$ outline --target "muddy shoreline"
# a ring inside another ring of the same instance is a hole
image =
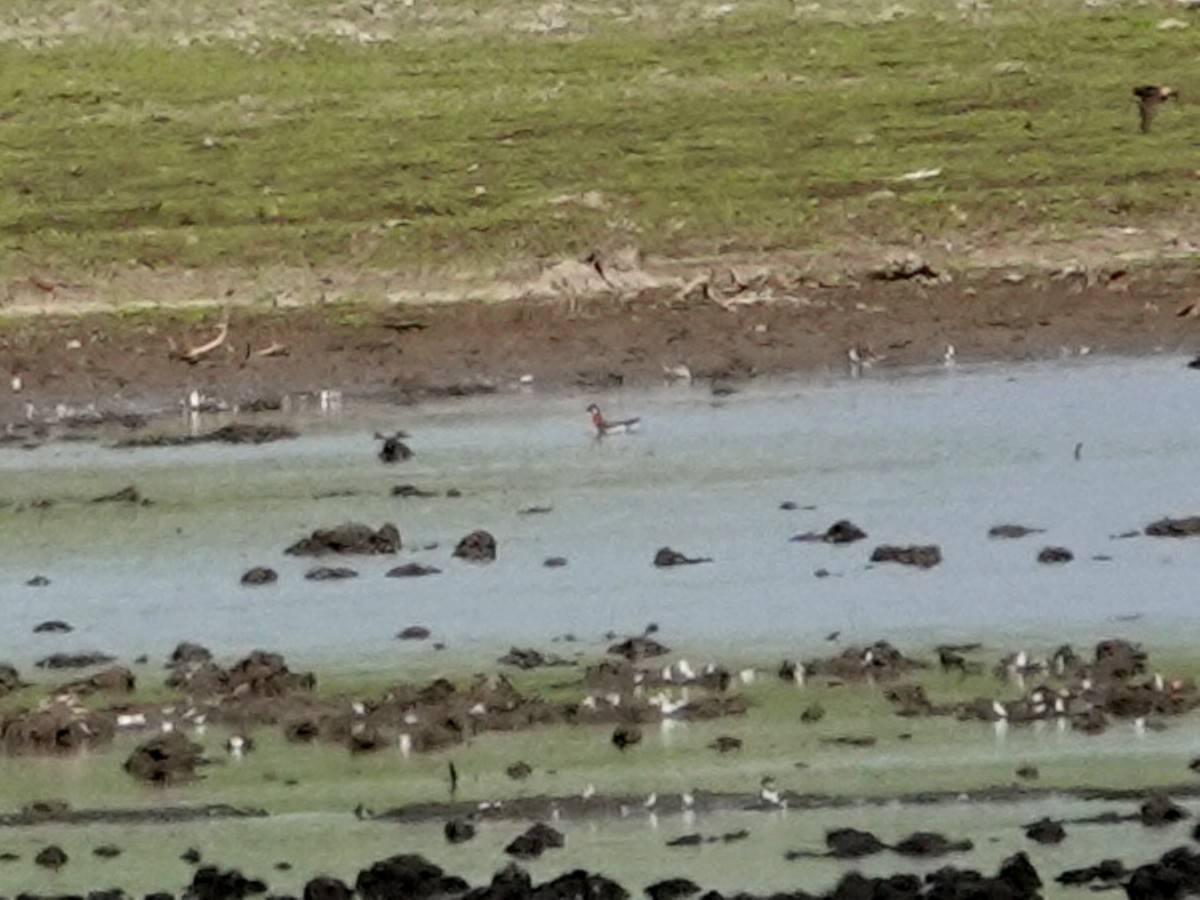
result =
[[[722,390],[754,378],[818,372],[848,373],[848,350],[856,347],[874,374],[896,367],[940,365],[951,343],[958,363],[1043,360],[1094,355],[1191,354],[1200,346],[1193,300],[1200,285],[1200,273],[1184,266],[1129,269],[1115,263],[1108,270],[1067,270],[1031,275],[989,270],[961,275],[896,273],[825,281],[769,273],[756,276],[716,272],[683,285],[493,303],[462,302],[421,305],[320,304],[289,309],[159,309],[121,314],[54,312],[10,316],[0,326],[0,422],[49,421],[86,407],[109,412],[173,410],[195,390],[203,401],[229,408],[269,408],[284,395],[328,392],[399,403],[528,389],[599,392],[684,378]]]

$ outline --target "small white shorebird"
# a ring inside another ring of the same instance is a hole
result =
[[[587,411],[590,415],[592,423],[596,430],[597,438],[613,435],[630,433],[637,430],[640,426],[640,418],[635,417],[628,419],[612,421],[606,419],[597,405],[593,403],[588,406]]]
[[[770,776],[765,776],[760,783],[759,800],[763,805],[780,808],[786,807],[786,802],[782,797],[781,793],[776,786],[774,779]]]

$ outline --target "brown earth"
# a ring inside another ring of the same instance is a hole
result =
[[[192,390],[230,405],[287,394],[339,390],[347,396],[409,402],[425,398],[513,390],[524,376],[538,388],[588,391],[662,383],[667,368],[685,367],[693,380],[721,386],[757,377],[826,370],[844,372],[852,345],[877,355],[874,372],[897,366],[938,364],[952,342],[959,362],[1036,360],[1093,354],[1193,353],[1200,349],[1200,319],[1191,305],[1200,293],[1200,271],[1180,263],[1128,268],[1114,260],[1109,266],[1072,267],[1026,275],[1003,269],[913,275],[902,267],[824,280],[765,271],[654,279],[576,264],[542,292],[506,302],[408,303],[387,305],[319,303],[286,309],[254,307],[161,308],[131,313],[87,312],[95,307],[64,301],[37,309],[12,305],[0,328],[0,423],[24,420],[30,402],[36,418],[53,418],[56,404],[122,411],[173,407]],[[187,353],[219,337],[225,316],[229,335],[220,345],[188,362]],[[10,373],[21,378],[20,392],[10,388]]]

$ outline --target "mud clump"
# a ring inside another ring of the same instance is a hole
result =
[[[552,654],[546,655],[532,648],[522,648],[512,647],[508,653],[498,659],[499,664],[512,666],[524,670],[546,667],[572,666],[572,662]]]
[[[713,562],[710,557],[690,557],[669,547],[663,547],[656,551],[653,560],[653,566],[663,568],[686,565],[693,565]]]
[[[825,842],[828,849],[828,855],[834,858],[845,859],[860,858],[878,853],[886,849],[886,845],[872,833],[850,828],[841,828],[826,832]]]
[[[138,490],[136,486],[130,485],[113,493],[92,498],[90,502],[94,504],[109,503],[141,504],[146,503]]]
[[[7,753],[14,754],[43,753],[48,754],[67,753],[101,746],[114,738],[115,718],[103,712],[84,710],[66,703],[55,703],[45,708],[32,711],[18,711],[0,719],[0,744]]]
[[[100,692],[124,694],[132,693],[136,686],[136,679],[130,670],[122,666],[114,666],[101,671],[85,679],[76,680],[65,685],[63,689],[71,691],[78,695],[83,696]]]
[[[36,854],[34,861],[36,865],[56,871],[63,867],[68,861],[69,857],[61,848],[56,845],[51,845],[44,848]]]
[[[33,632],[36,634],[63,634],[72,632],[73,628],[69,623],[59,620],[49,620],[40,623],[34,627]]]
[[[645,894],[652,900],[681,900],[700,892],[701,887],[689,879],[681,877],[676,877],[657,882],[645,888]]]
[[[356,880],[355,888],[361,900],[391,900],[398,897],[404,897],[410,900],[424,900],[449,894],[461,894],[469,887],[461,878],[446,875],[440,867],[417,855],[400,854],[378,862],[360,872]]]
[[[1157,537],[1188,537],[1200,535],[1200,515],[1176,519],[1164,518],[1146,526],[1144,530],[1145,535]]]
[[[266,893],[267,885],[260,880],[247,878],[238,870],[221,871],[215,866],[202,866],[194,872],[192,882],[183,895],[191,900],[241,900],[252,895]]]
[[[305,884],[302,900],[351,900],[353,893],[350,887],[339,879],[329,876],[319,876],[312,879]]]
[[[940,834],[932,832],[915,832],[894,845],[891,850],[902,855],[927,858],[940,856],[955,852],[967,852],[973,849],[973,843],[968,840],[953,841]]]
[[[476,836],[476,828],[470,821],[457,817],[446,822],[443,829],[444,839],[451,844],[458,844],[468,842]]]
[[[1184,809],[1176,804],[1166,794],[1154,793],[1140,807],[1138,816],[1143,825],[1150,827],[1162,827],[1188,818],[1190,814]]]
[[[124,770],[135,778],[155,784],[166,785],[181,783],[193,780],[198,777],[197,768],[207,763],[200,745],[193,743],[180,733],[173,732],[152,739],[137,746],[124,763]]]
[[[377,532],[364,524],[348,523],[334,528],[316,530],[308,537],[300,540],[286,549],[287,554],[297,556],[319,556],[329,554],[347,554],[360,555],[393,554],[401,549],[401,536],[393,524],[385,524]]]
[[[440,574],[441,570],[435,567],[423,565],[415,562],[411,562],[392,568],[385,573],[385,577],[394,578],[421,577],[432,575]]]
[[[1036,533],[1042,533],[1045,529],[1012,524],[1002,524],[990,528],[988,532],[988,537],[995,539],[1018,539]]]
[[[1044,818],[1025,827],[1025,836],[1039,844],[1057,844],[1066,839],[1066,832],[1060,821]]]
[[[270,584],[277,582],[278,576],[276,571],[268,567],[257,566],[250,569],[245,572],[240,579],[240,583],[245,586],[256,586]]]
[[[483,530],[476,530],[462,538],[456,546],[453,552],[454,557],[474,562],[489,562],[496,560],[497,550],[497,542],[493,535]]]
[[[849,520],[839,520],[831,525],[825,532],[810,532],[793,536],[790,540],[794,542],[817,542],[841,545],[848,544],[864,539],[868,536],[866,532]]]
[[[345,567],[323,567],[316,567],[307,571],[304,576],[305,580],[314,581],[333,581],[350,579],[358,577],[358,572],[352,569]]]
[[[1037,562],[1044,564],[1061,564],[1069,562],[1074,559],[1074,555],[1069,549],[1061,547],[1045,547],[1038,553]]]
[[[153,435],[128,438],[117,442],[114,447],[120,449],[129,449],[186,446],[205,443],[221,443],[235,445],[258,445],[282,440],[298,438],[298,432],[286,426],[270,424],[231,423],[209,432],[197,435]]]
[[[89,652],[76,654],[58,653],[43,658],[35,663],[36,667],[46,669],[86,668],[97,665],[102,665],[115,661],[115,657],[99,652]]]
[[[872,552],[870,559],[872,563],[890,562],[920,568],[931,568],[941,563],[942,559],[940,548],[936,545],[912,545],[908,546],[880,545]]]
[[[19,689],[23,686],[20,679],[18,669],[7,663],[0,663],[0,698]]]
[[[635,636],[607,647],[607,653],[624,657],[631,662],[637,662],[644,659],[665,655],[671,652],[669,648],[651,638],[644,636]]]
[[[519,835],[505,847],[505,852],[520,859],[534,859],[539,857],[548,849],[565,847],[565,838],[562,833],[553,828],[542,823],[536,823],[523,833]]]

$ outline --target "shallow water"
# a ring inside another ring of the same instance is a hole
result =
[[[1193,461],[1200,450],[1200,383],[1172,361],[1138,360],[916,373],[889,378],[771,383],[717,401],[698,387],[603,398],[612,415],[641,414],[643,433],[596,443],[588,434],[581,396],[485,398],[414,408],[354,406],[333,417],[298,417],[303,438],[263,446],[117,450],[91,444],[56,444],[34,451],[0,449],[0,496],[16,505],[0,510],[0,584],[8,615],[0,655],[21,665],[52,650],[100,649],[122,656],[165,653],[180,639],[199,640],[223,656],[266,645],[304,664],[370,669],[401,661],[432,665],[428,646],[396,643],[392,635],[406,624],[423,624],[460,656],[488,655],[513,643],[540,646],[569,631],[587,643],[554,647],[594,651],[603,633],[658,622],[671,645],[757,659],[817,648],[826,632],[841,630],[843,642],[887,638],[920,644],[985,635],[995,642],[1083,640],[1112,633],[1183,647],[1200,631],[1191,598],[1200,568],[1200,542],[1112,538],[1159,517],[1197,511]],[[383,579],[396,558],[349,560],[362,576],[342,583],[310,583],[300,577],[314,562],[283,556],[283,549],[311,529],[350,520],[397,523],[407,545],[400,558],[437,564],[444,574],[424,579]],[[940,543],[946,561],[928,572],[865,564],[873,545],[886,542]],[[450,559],[457,538],[479,526],[498,536],[499,560],[485,567]],[[850,517],[871,539],[849,547],[790,543],[791,534],[823,528]],[[375,461],[372,431],[410,430],[416,458],[391,468]],[[660,545],[716,559],[711,565],[657,571],[649,561]],[[126,509],[84,501],[133,482],[154,503]],[[1016,541],[989,540],[986,529],[1003,521],[1045,527],[1048,533]],[[237,583],[242,570],[257,563],[279,569],[279,585],[248,590]],[[398,483],[463,492],[461,498],[397,499],[388,493]],[[1047,543],[1070,547],[1077,558],[1065,566],[1040,566],[1033,557]],[[64,618],[78,629],[68,636],[29,636],[34,624]],[[21,509],[21,504],[46,496],[59,502],[48,510]],[[552,554],[569,557],[568,568],[545,569],[541,561]],[[35,573],[52,579],[43,589],[23,585]],[[554,507],[545,515],[518,514],[534,505]],[[817,509],[783,511],[784,499]]]
[[[829,651],[825,633],[841,630],[841,645],[886,637],[908,651],[955,639],[1038,648],[1117,634],[1145,642],[1164,671],[1191,674],[1199,628],[1190,600],[1200,569],[1200,542],[1111,538],[1162,516],[1200,512],[1191,464],[1200,449],[1199,382],[1171,361],[1094,361],[1050,366],[908,373],[891,378],[773,382],[718,400],[697,387],[600,398],[613,416],[642,415],[643,434],[594,442],[581,409],[594,397],[523,395],[405,408],[352,405],[336,415],[292,417],[303,438],[264,446],[129,450],[74,443],[0,454],[0,591],[7,613],[0,656],[23,667],[51,651],[102,649],[126,659],[148,652],[153,664],[136,668],[144,686],[159,681],[158,661],[181,639],[199,640],[225,658],[261,645],[350,685],[359,673],[401,678],[494,658],[512,643],[595,658],[606,644],[601,634],[657,622],[668,645],[734,663]],[[798,729],[792,692],[774,682],[751,687],[752,712],[742,721],[698,723],[648,735],[635,754],[615,754],[603,728],[557,730],[488,735],[441,755],[402,760],[397,752],[355,758],[337,747],[286,748],[274,729],[256,735],[261,749],[240,764],[212,766],[203,783],[160,793],[131,785],[119,766],[135,735],[100,753],[66,759],[0,759],[0,808],[58,795],[81,807],[217,802],[265,806],[271,819],[146,827],[43,827],[0,832],[0,848],[23,856],[0,870],[3,891],[180,888],[191,874],[177,856],[187,845],[292,892],[320,870],[350,879],[361,866],[397,851],[420,852],[478,884],[506,861],[501,849],[524,825],[490,822],[467,848],[447,848],[437,828],[357,822],[348,811],[365,798],[377,808],[443,796],[447,757],[465,774],[461,798],[474,800],[516,793],[570,795],[592,782],[602,791],[753,790],[764,773],[793,791],[880,794],[1008,783],[1017,765],[1037,764],[1044,784],[1162,785],[1183,780],[1199,729],[1190,715],[1163,732],[1138,733],[1124,722],[1098,738],[1042,726],[1006,732],[944,719],[899,720],[872,688],[806,691],[829,709],[822,724]],[[1136,825],[1076,827],[1058,849],[1033,846],[1017,827],[1045,815],[1081,815],[1133,806],[1050,798],[1012,804],[704,814],[689,824],[674,809],[614,822],[563,822],[569,845],[530,866],[537,879],[577,866],[603,870],[634,888],[680,873],[716,890],[827,889],[851,863],[782,860],[787,849],[819,850],[826,827],[869,827],[889,842],[920,828],[975,840],[975,852],[950,860],[989,871],[1017,848],[1027,849],[1045,877],[1116,854],[1132,866],[1186,840],[1186,824],[1155,832]],[[397,558],[337,560],[362,572],[347,583],[310,583],[300,577],[315,561],[285,557],[283,549],[310,530],[350,520],[397,523],[407,546]],[[882,542],[938,542],[946,562],[927,573],[866,563],[872,547]],[[449,558],[456,540],[478,526],[498,536],[499,561],[482,567]],[[788,541],[846,517],[867,529],[870,540],[845,548]],[[377,463],[372,433],[401,427],[413,433],[414,460],[391,468]],[[669,850],[664,841],[691,830],[717,834],[747,827],[748,842]],[[715,558],[711,565],[657,571],[650,560],[660,545]],[[32,867],[31,854],[51,839],[65,846],[73,862],[54,877]],[[438,565],[444,574],[426,579],[384,579],[383,571],[409,558]],[[852,865],[874,874],[937,868],[886,854]],[[1044,527],[1048,533],[1012,542],[987,539],[987,528],[1004,521]],[[136,508],[86,502],[132,483],[154,503]],[[240,573],[258,563],[279,569],[277,586],[242,589]],[[409,623],[429,626],[448,651],[393,639]],[[728,729],[748,740],[743,754],[718,758],[706,745]],[[842,733],[877,735],[877,747],[849,751],[820,742]],[[1075,562],[1043,567],[1033,559],[1045,544],[1071,547]],[[532,761],[536,774],[519,788],[501,773],[516,758]],[[34,624],[54,617],[74,624],[70,636],[31,635]],[[440,492],[434,499],[394,499],[388,491],[401,482]],[[109,840],[128,850],[117,862],[93,859],[90,849]],[[976,689],[932,676],[931,696]],[[551,554],[570,558],[564,570],[541,566]],[[219,757],[223,734],[199,738]],[[53,581],[41,589],[23,584],[36,573]],[[39,497],[57,501],[46,511],[26,506]],[[979,678],[978,693],[995,693],[991,678]],[[281,859],[297,865],[291,873],[270,870]],[[521,515],[530,506],[551,506],[549,514]],[[783,511],[784,499],[816,509]]]
[[[1018,850],[1026,851],[1046,883],[1046,897],[1080,896],[1079,889],[1065,889],[1050,880],[1063,870],[1091,865],[1106,857],[1119,857],[1131,868],[1187,841],[1187,823],[1152,830],[1135,823],[1112,825],[1066,825],[1068,840],[1048,848],[1023,837],[1022,826],[1046,816],[1066,818],[1094,816],[1109,810],[1127,815],[1130,805],[1052,798],[1009,804],[964,803],[924,808],[892,806],[842,810],[710,813],[688,816],[667,809],[653,816],[639,810],[618,821],[561,821],[555,824],[566,836],[566,846],[525,865],[536,881],[579,867],[615,878],[634,892],[665,877],[687,876],[705,888],[722,891],[829,890],[844,873],[855,869],[871,876],[901,872],[926,873],[950,864],[993,873],[1002,860]],[[295,815],[255,821],[78,829],[33,828],[0,833],[0,849],[24,857],[0,869],[0,882],[11,891],[81,890],[110,883],[134,892],[164,889],[179,891],[190,881],[192,868],[177,858],[186,847],[198,848],[206,860],[218,860],[267,881],[275,892],[301,894],[303,883],[318,873],[331,874],[352,883],[359,869],[397,852],[418,853],[475,884],[484,883],[510,860],[502,848],[527,826],[513,821],[484,822],[475,841],[458,847],[446,845],[439,826],[408,826],[358,821],[346,815]],[[787,850],[823,852],[826,829],[852,827],[873,831],[886,843],[894,843],[916,830],[938,831],[953,839],[970,839],[975,849],[930,860],[910,859],[888,851],[862,860],[807,859],[784,861]],[[54,876],[35,869],[29,860],[48,841],[58,842],[73,861]],[[750,834],[744,841],[668,849],[666,842],[687,833],[719,835],[744,829]],[[118,860],[95,860],[90,850],[103,843],[114,843],[126,851]],[[292,863],[292,871],[275,871],[278,861]]]

